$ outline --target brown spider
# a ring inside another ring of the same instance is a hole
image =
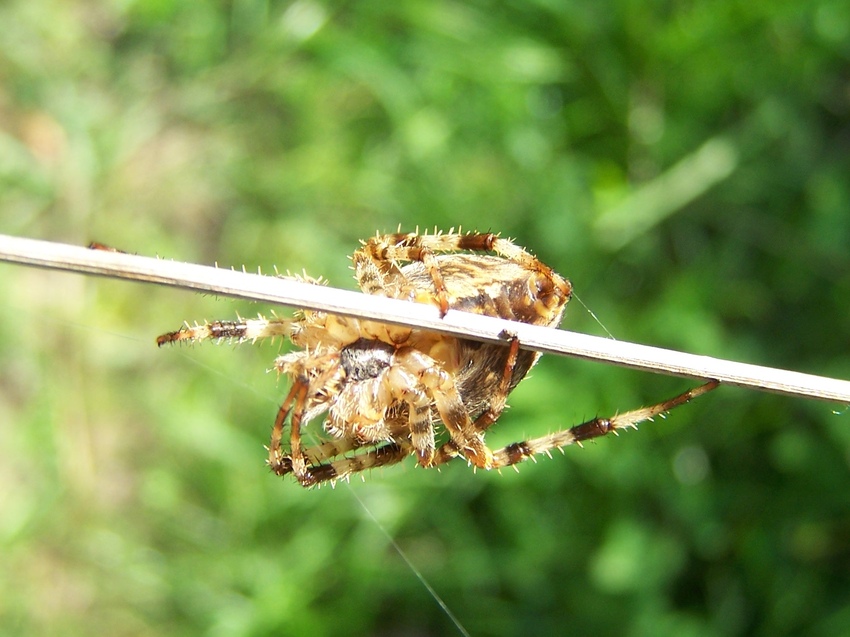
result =
[[[462,455],[474,468],[493,469],[514,465],[535,455],[629,427],[660,414],[714,388],[718,383],[708,383],[661,403],[606,419],[596,418],[575,427],[492,451],[485,445],[484,434],[503,412],[506,398],[540,357],[537,353],[521,350],[515,336],[503,345],[481,343],[422,330],[304,310],[294,317],[210,322],[159,336],[156,343],[230,339],[240,342],[285,335],[299,350],[277,357],[273,368],[291,378],[292,386],[277,414],[269,449],[269,467],[279,475],[292,473],[303,487],[333,481],[367,469],[394,464],[413,454],[421,467],[436,467]],[[451,231],[445,234],[389,234],[369,239],[352,255],[356,279],[364,293],[436,305],[443,314],[452,309],[556,328],[571,294],[571,283],[523,249],[496,234],[462,234]],[[304,447],[301,426],[325,412],[324,430],[331,436],[319,445]],[[449,437],[439,443],[435,424],[441,423]],[[281,445],[288,420],[288,450]]]

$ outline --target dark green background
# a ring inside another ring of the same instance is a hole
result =
[[[671,2],[456,2],[420,0],[346,2],[9,0],[0,5],[0,225],[3,233],[82,244],[94,239],[134,252],[203,263],[307,272],[353,288],[347,255],[374,231],[440,227],[501,231],[571,279],[580,298],[616,338],[850,379],[850,8],[843,0]],[[5,635],[440,635],[458,632],[391,543],[398,545],[472,635],[834,635],[850,633],[850,412],[840,406],[726,387],[633,432],[499,474],[474,473],[460,462],[435,472],[404,464],[331,489],[308,491],[268,474],[262,450],[285,386],[266,372],[280,345],[155,349],[153,337],[188,320],[249,315],[265,308],[171,290],[0,265],[0,630]],[[672,396],[689,382],[548,356],[511,398],[511,407],[488,439],[495,446]],[[575,300],[563,325],[587,333],[605,332]]]

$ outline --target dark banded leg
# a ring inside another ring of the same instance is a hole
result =
[[[309,471],[301,443],[301,423],[303,416],[307,392],[309,385],[306,378],[297,378],[278,412],[273,429],[269,450],[269,465],[276,474],[281,475],[292,472],[303,486],[311,486],[315,482]],[[284,456],[281,447],[285,422],[290,413],[292,414],[290,425],[290,447],[288,455]]]
[[[353,258],[358,281],[365,293],[370,294],[385,295],[387,291],[385,285],[387,277],[391,269],[396,268],[395,261],[400,260],[422,262],[434,285],[435,296],[442,316],[448,312],[448,298],[444,280],[432,250],[423,244],[421,235],[413,234],[394,234],[371,239],[365,243],[363,248],[355,253]]]
[[[510,385],[516,365],[520,344],[519,340],[514,334],[509,334],[510,342],[508,353],[499,386],[490,403],[487,410],[477,417],[474,423],[475,428],[482,433],[495,423],[504,411],[507,397],[510,391]]]
[[[714,389],[719,385],[719,381],[712,381],[682,393],[666,401],[609,418],[596,418],[571,428],[541,437],[511,444],[493,453],[493,468],[512,466],[540,454],[550,455],[551,449],[559,449],[572,444],[580,444],[585,441],[612,433],[616,434],[621,429],[636,428],[639,423],[649,420],[666,412]],[[443,464],[460,455],[453,442],[449,441],[438,449],[432,466]]]
[[[406,446],[395,443],[389,443],[376,448],[328,463],[311,465],[306,468],[307,481],[298,480],[304,486],[309,487],[348,478],[352,474],[399,463],[411,454],[411,449]],[[291,458],[287,456],[281,458],[275,471],[279,475],[294,473]],[[309,450],[304,452],[309,454]]]
[[[510,335],[511,340],[508,353],[499,387],[486,411],[479,415],[473,424],[476,430],[482,433],[495,423],[504,411],[509,390],[518,355],[520,343],[516,336]],[[453,441],[449,441],[441,446],[437,451],[438,458],[431,465],[445,464],[444,463],[461,454],[458,445]]]
[[[406,400],[409,411],[408,425],[410,434],[411,451],[416,455],[418,463],[422,466],[429,466],[435,452],[435,433],[431,415],[431,399],[425,391],[417,390],[408,392],[409,396]]]
[[[196,342],[206,340],[222,340],[226,339],[241,342],[246,340],[255,341],[259,339],[280,336],[289,337],[292,319],[286,318],[278,318],[266,319],[262,317],[254,319],[231,321],[214,321],[192,326],[188,324],[176,331],[157,336],[156,343],[160,347],[166,344],[185,341]]]
[[[312,466],[330,462],[346,453],[358,449],[365,445],[359,443],[355,438],[340,438],[326,441],[322,443],[304,449],[304,454],[308,464]]]

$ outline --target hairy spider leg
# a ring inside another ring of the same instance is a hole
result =
[[[303,449],[303,453],[308,465],[308,471],[320,481],[339,478],[350,472],[335,470],[329,472],[325,467],[335,462],[343,462],[350,459],[333,460],[345,453],[356,450],[366,445],[353,438],[339,438],[341,439],[330,440],[314,446]],[[282,424],[288,414],[281,414],[282,407],[279,411],[272,437],[273,442],[269,449],[270,455],[269,464],[275,474],[282,476],[293,472],[292,462],[290,456],[283,455],[280,449],[280,440],[282,436],[283,423],[278,434],[277,432],[277,423],[279,419]],[[329,477],[321,478],[322,474]],[[274,440],[278,440],[275,446]]]
[[[301,441],[301,427],[309,384],[306,377],[299,377],[295,381],[288,395],[278,412],[272,434],[269,450],[269,465],[276,474],[282,475],[291,471],[303,486],[310,486],[315,483],[315,479],[309,471],[303,451]],[[284,457],[281,450],[281,442],[286,419],[292,413],[290,425],[290,447],[288,455]]]
[[[285,459],[289,460],[289,456],[284,456],[281,449],[281,443],[286,420],[293,407],[298,404],[299,393],[306,397],[307,382],[302,382],[296,381],[291,388],[284,401],[279,408],[272,431],[270,444],[268,449],[269,453],[268,464],[275,473],[279,473]],[[292,470],[292,464],[290,461],[283,472],[284,474]]]
[[[391,263],[395,260],[406,260],[413,261],[422,260],[422,253],[440,253],[464,250],[475,252],[492,252],[517,263],[530,270],[537,271],[559,278],[552,269],[545,265],[530,253],[510,240],[493,233],[472,233],[462,234],[452,233],[428,235],[412,233],[398,233],[376,236],[366,241],[358,252],[370,257],[374,261],[380,263]]]
[[[304,453],[310,465],[311,471],[320,465],[331,461],[348,452],[356,450],[368,445],[368,443],[362,443],[353,437],[329,440],[305,449]]]
[[[499,387],[493,398],[490,402],[486,411],[479,415],[475,421],[474,426],[480,432],[484,432],[498,420],[505,408],[507,397],[510,392],[510,387],[519,352],[520,342],[518,338],[514,335],[510,335],[510,343],[502,376]]]
[[[517,360],[520,344],[519,339],[512,334],[508,353],[499,387],[485,411],[478,416],[473,424],[474,428],[482,434],[499,419],[505,408],[507,397],[510,392],[510,385]],[[444,463],[461,453],[455,441],[450,439],[438,448],[437,453],[441,459],[434,462],[435,465]]]
[[[441,367],[436,361],[415,348],[407,347],[399,350],[396,355],[399,363],[416,375],[430,397],[446,429],[460,452],[476,467],[488,468],[492,462],[492,454],[485,444],[482,435],[475,427],[460,396],[452,376]],[[429,466],[433,463],[429,460],[428,464],[422,466]]]
[[[435,433],[431,413],[432,398],[427,390],[417,379],[415,374],[404,366],[404,354],[400,357],[396,355],[396,359],[401,358],[401,364],[396,364],[389,370],[387,381],[391,387],[398,387],[402,389],[393,389],[393,394],[397,395],[398,399],[406,403],[408,408],[408,421],[407,426],[410,436],[410,446],[418,461],[421,466],[429,466],[435,452]]]
[[[369,452],[339,459],[329,463],[310,466],[308,470],[313,481],[303,486],[317,486],[327,482],[334,483],[338,480],[347,479],[353,474],[396,464],[407,458],[411,454],[410,446],[397,443],[389,443],[370,450]],[[287,457],[282,457],[280,469],[275,471],[279,476],[292,472],[291,460]]]
[[[422,261],[433,283],[441,316],[448,312],[448,299],[445,284],[433,251],[421,245],[405,244],[404,240],[412,235],[389,235],[390,241],[386,241],[386,236],[368,240],[362,249],[355,252],[353,259],[357,280],[364,292],[371,295],[387,295],[387,290],[393,287],[387,284],[401,274],[396,262],[397,260]],[[401,238],[401,243],[394,243],[395,238]]]
[[[550,455],[551,450],[575,444],[612,433],[617,434],[619,430],[630,428],[637,429],[638,424],[652,419],[688,402],[697,397],[709,392],[719,386],[719,381],[714,380],[684,392],[665,401],[608,418],[595,418],[584,423],[545,436],[511,444],[494,452],[492,468],[499,469],[517,464],[540,454]],[[433,466],[438,466],[454,459],[460,453],[450,440],[439,448],[434,460]]]
[[[303,366],[303,361],[293,362],[293,368],[286,373],[293,379],[293,385],[279,409],[271,435],[268,464],[276,474],[281,475],[292,472],[303,486],[309,486],[315,482],[309,471],[308,461],[313,462],[310,458],[309,447],[306,452],[302,445],[301,427],[308,401],[316,395],[313,387],[323,388],[329,379],[335,373],[336,365],[330,365],[319,375],[311,378]],[[288,455],[284,455],[281,446],[286,420],[290,413],[290,446]],[[320,357],[326,362],[339,358],[336,353]],[[284,369],[276,365],[279,372]]]
[[[244,341],[255,341],[266,338],[272,338],[280,336],[289,337],[294,320],[289,318],[283,318],[277,317],[269,319],[260,316],[255,319],[241,319],[233,321],[217,320],[198,325],[191,326],[187,324],[176,331],[163,334],[157,337],[156,341],[159,348],[166,344],[185,341],[198,342],[205,340],[222,340],[229,339],[240,343]]]

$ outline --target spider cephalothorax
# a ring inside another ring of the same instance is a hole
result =
[[[158,343],[228,338],[240,341],[285,335],[298,349],[275,359],[274,369],[290,378],[293,384],[277,415],[269,449],[269,465],[278,475],[292,473],[304,487],[335,480],[366,469],[395,463],[412,454],[420,466],[433,468],[461,455],[477,468],[490,469],[513,465],[529,457],[639,423],[715,387],[710,383],[666,402],[609,419],[598,419],[537,439],[514,444],[494,452],[485,445],[484,433],[501,415],[507,395],[522,380],[540,355],[520,349],[515,337],[503,345],[487,344],[421,330],[304,310],[295,317],[212,322],[159,336]],[[459,310],[544,326],[558,326],[571,293],[571,283],[511,241],[492,234],[420,234],[416,233],[380,235],[365,242],[353,255],[355,275],[364,293],[432,304],[442,311]],[[302,426],[323,413],[327,440],[315,446],[302,445]],[[288,446],[282,445],[288,424]]]

